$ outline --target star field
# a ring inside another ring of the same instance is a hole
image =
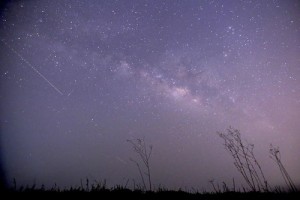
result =
[[[23,1],[2,3],[0,17],[0,57],[1,149],[4,174],[9,184],[14,177],[21,184],[44,184],[51,187],[55,183],[62,186],[79,185],[81,179],[101,180],[106,179],[110,185],[125,183],[129,179],[139,180],[139,175],[129,158],[135,156],[126,140],[145,137],[148,143],[153,144],[152,167],[154,185],[162,184],[169,188],[190,187],[210,189],[209,180],[214,179],[220,182],[231,182],[233,177],[243,185],[243,180],[236,171],[231,158],[223,148],[222,141],[216,133],[232,126],[240,130],[244,138],[255,145],[255,151],[271,184],[283,185],[284,181],[275,165],[268,155],[269,143],[280,146],[283,161],[295,183],[300,184],[299,168],[300,162],[298,154],[300,139],[299,130],[300,104],[300,5],[298,1],[117,1]]]

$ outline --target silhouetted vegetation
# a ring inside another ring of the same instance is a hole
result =
[[[137,167],[143,185],[136,184],[135,180],[133,180],[134,186],[132,190],[128,188],[129,179],[125,185],[117,185],[112,187],[108,187],[105,180],[101,182],[95,181],[92,184],[87,178],[85,182],[80,181],[80,186],[61,189],[56,184],[51,188],[46,190],[44,184],[38,189],[34,183],[32,186],[22,186],[18,187],[16,179],[13,179],[13,187],[3,191],[8,195],[39,195],[48,194],[53,196],[62,195],[78,197],[81,195],[88,198],[91,195],[103,198],[109,198],[114,199],[118,198],[127,199],[206,199],[264,199],[280,199],[284,200],[291,199],[300,199],[300,193],[282,163],[279,148],[270,146],[270,157],[275,161],[278,166],[286,184],[288,187],[288,191],[281,187],[270,187],[266,179],[262,169],[254,153],[254,145],[246,142],[242,140],[240,132],[230,126],[226,133],[217,133],[224,141],[224,147],[229,152],[233,159],[236,168],[246,182],[250,189],[243,187],[236,187],[234,178],[232,181],[233,188],[229,188],[225,182],[220,185],[212,180],[210,182],[214,192],[199,191],[194,189],[190,191],[183,191],[182,189],[174,190],[170,190],[160,187],[154,189],[151,180],[151,172],[150,161],[152,150],[152,145],[147,146],[145,139],[127,140],[132,146],[134,151],[140,159],[140,162],[130,159]]]
[[[141,161],[146,169],[146,172],[143,172],[139,163],[135,160],[131,158],[130,160],[135,163],[138,169],[145,191],[147,188],[144,176],[146,175],[148,183],[150,192],[152,189],[151,175],[150,164],[150,159],[152,151],[152,145],[147,146],[145,139],[137,139],[135,140],[127,140],[132,146],[135,153],[137,153],[141,160]]]
[[[243,192],[230,190],[223,182],[223,189],[218,188],[217,192],[208,192],[202,191],[201,193],[197,191],[184,191],[180,189],[176,190],[169,190],[165,188],[158,188],[155,190],[150,191],[140,190],[131,190],[124,186],[120,185],[115,186],[110,188],[106,185],[106,181],[100,182],[95,181],[94,183],[90,184],[90,181],[87,179],[85,184],[81,184],[81,186],[61,189],[55,185],[51,189],[46,189],[43,185],[39,188],[35,185],[16,188],[11,188],[3,192],[5,193],[6,197],[14,197],[19,195],[27,197],[44,197],[47,195],[46,197],[65,197],[69,198],[72,197],[76,198],[81,197],[87,198],[91,197],[95,198],[126,199],[178,199],[190,200],[199,199],[203,200],[220,199],[256,199],[268,199],[266,200],[280,199],[284,200],[291,199],[299,199],[300,193],[296,191],[292,192],[288,192],[280,189],[276,189],[272,191],[264,192],[256,191],[258,192],[251,192],[247,191]]]
[[[225,148],[230,154],[233,158],[235,167],[242,176],[252,191],[268,191],[269,189],[268,184],[261,167],[254,153],[254,144],[250,144],[242,140],[241,136],[239,131],[230,127],[227,129],[227,133],[218,132],[218,135],[224,140],[224,144]]]
[[[229,126],[226,133],[217,132],[220,137],[224,140],[224,146],[234,160],[234,164],[238,172],[240,173],[247,184],[253,192],[261,191],[267,192],[271,189],[266,179],[261,166],[258,161],[254,153],[254,144],[250,144],[242,139],[241,136],[240,131]],[[275,161],[279,168],[283,178],[290,192],[298,192],[296,187],[284,166],[281,161],[281,157],[279,149],[280,148],[270,145],[269,153],[271,158]],[[219,187],[217,188],[214,184],[212,180],[211,183],[216,193],[220,191]],[[282,188],[277,187],[272,191],[282,191]],[[225,187],[226,192],[227,191],[228,187]]]
[[[289,190],[293,191],[297,191],[297,189],[295,185],[292,180],[287,171],[283,165],[281,161],[281,155],[279,149],[279,147],[274,147],[271,143],[270,147],[270,151],[269,149],[271,159],[273,159],[275,161],[279,168],[283,178],[286,184],[289,189]]]

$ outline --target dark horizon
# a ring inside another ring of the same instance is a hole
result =
[[[275,162],[269,158],[270,143],[280,148],[282,162],[296,185],[300,187],[300,133],[300,2],[295,0],[269,1],[149,1],[145,0],[115,1],[33,1],[5,1],[0,8],[0,119],[1,165],[6,182],[12,187],[14,177],[19,185],[43,184],[51,188],[55,183],[60,187],[80,185],[80,180],[107,180],[107,184],[112,186],[134,180],[141,184],[139,172],[130,158],[138,159],[127,140],[142,138],[154,147],[151,157],[152,182],[156,187],[160,184],[168,189],[189,188],[212,190],[209,180],[214,179],[216,183],[226,182],[231,187],[233,178],[237,186],[246,186],[244,179],[235,168],[232,158],[224,148],[223,142],[216,132],[225,132],[230,125],[240,131],[243,139],[255,145],[254,152],[270,184],[285,187],[285,183]]]

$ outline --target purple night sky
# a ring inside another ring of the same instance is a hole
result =
[[[215,133],[232,126],[240,130],[244,139],[256,145],[254,150],[270,184],[284,186],[284,181],[277,166],[269,157],[268,151],[270,143],[280,147],[282,161],[295,183],[300,184],[300,11],[300,2],[295,0],[252,1],[248,0],[208,1],[183,0],[185,1],[99,0],[80,1],[74,0],[33,0],[29,1],[11,1],[1,4],[0,21],[0,115],[2,166],[7,182],[11,184],[14,177],[19,185],[44,184],[50,187],[56,183],[60,187],[80,185],[80,179],[107,180],[108,185],[125,184],[128,179],[131,188],[133,178],[140,183],[138,171],[129,158],[137,158],[126,139],[143,138],[154,147],[151,161],[154,186],[162,185],[170,189],[183,188],[211,189],[209,181],[214,179],[216,183],[226,182],[230,186],[234,177],[238,186],[247,185],[233,165],[233,160],[224,148],[222,139]]]

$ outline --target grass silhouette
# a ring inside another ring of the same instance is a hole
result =
[[[1,193],[7,197],[15,197],[19,196],[26,197],[71,197],[78,198],[76,197],[92,198],[96,197],[102,199],[108,199],[106,198],[115,199],[182,199],[186,200],[193,199],[203,199],[201,200],[209,199],[256,199],[280,199],[284,200],[291,199],[299,199],[300,195],[300,191],[288,191],[278,188],[271,191],[270,190],[266,192],[256,191],[257,192],[243,190],[243,192],[239,191],[229,190],[225,183],[225,187],[221,190],[221,189],[214,192],[184,191],[180,189],[176,190],[169,190],[165,188],[158,188],[152,191],[148,190],[147,191],[139,189],[132,190],[124,186],[118,185],[110,188],[106,186],[106,182],[105,181],[92,184],[87,187],[82,186],[66,188],[62,189],[56,186],[56,185],[49,189],[45,189],[43,185],[38,188],[36,185],[28,186],[16,188],[15,187],[4,190]],[[87,178],[87,185],[89,184],[89,180]]]

